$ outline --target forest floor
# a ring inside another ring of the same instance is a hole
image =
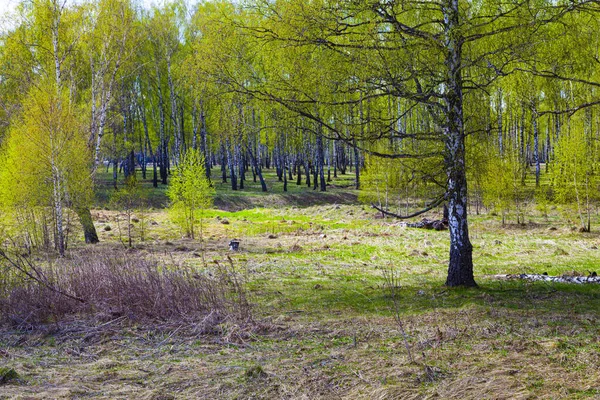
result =
[[[218,185],[216,208],[205,213],[204,242],[183,238],[161,205],[165,203],[164,191],[152,195],[154,209],[136,218],[133,249],[124,250],[123,216],[106,206],[101,190],[98,209],[93,212],[102,243],[98,249],[113,252],[127,251],[139,257],[154,257],[204,268],[206,264],[230,256],[236,268],[244,274],[255,321],[248,326],[224,324],[218,334],[200,334],[191,325],[155,325],[118,318],[100,326],[78,320],[66,321],[46,329],[26,332],[5,328],[0,334],[0,366],[14,368],[21,378],[0,386],[0,398],[45,399],[51,398],[228,399],[415,399],[428,398],[455,399],[600,398],[600,286],[497,280],[496,274],[544,273],[553,274],[600,272],[600,236],[592,224],[592,233],[577,233],[563,211],[554,208],[546,218],[533,211],[527,214],[528,224],[502,226],[497,215],[472,215],[470,231],[474,249],[475,272],[478,289],[452,289],[443,286],[448,258],[448,233],[409,228],[394,220],[378,218],[373,210],[357,202],[357,194],[347,179],[323,194],[290,184],[290,192],[283,195],[275,182],[273,192],[262,195],[255,187],[233,194]],[[394,270],[398,278],[396,308],[383,277],[384,272]],[[233,238],[240,239],[240,252],[229,252],[227,243]],[[140,241],[140,224],[146,222],[145,241]],[[409,357],[401,327],[405,331],[413,361]]]

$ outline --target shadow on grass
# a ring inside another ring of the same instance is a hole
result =
[[[288,180],[287,191],[282,190],[284,183],[280,181],[273,170],[264,171],[264,178],[268,188],[268,192],[263,192],[260,183],[253,181],[249,176],[244,185],[244,189],[233,191],[229,182],[222,182],[219,178],[221,174],[213,170],[214,184],[217,194],[215,198],[215,207],[225,211],[238,211],[260,207],[280,208],[285,207],[306,207],[330,204],[358,204],[358,192],[350,189],[352,179],[351,175],[339,176],[328,183],[326,193],[315,190],[305,184],[297,185],[294,180]]]
[[[480,309],[513,312],[530,312],[536,314],[561,314],[568,318],[575,315],[600,313],[600,285],[590,284],[585,285],[512,282],[487,281],[480,282],[479,288],[448,288],[443,286],[441,282],[432,282],[424,284],[401,286],[397,291],[399,312],[404,315],[422,314],[445,310],[459,310],[469,307],[475,307]],[[317,313],[332,311],[348,311],[364,315],[371,314],[388,315],[392,313],[392,300],[382,281],[378,284],[370,285],[360,285],[351,280],[347,282],[337,282],[333,285],[324,281],[320,282],[313,281],[308,285],[298,285],[293,287],[293,293],[286,293],[289,299],[287,306]]]
[[[288,192],[283,192],[283,183],[279,182],[269,174],[267,174],[269,192],[262,192],[260,184],[246,180],[244,189],[233,191],[228,183],[224,183],[220,181],[213,181],[217,193],[214,200],[215,208],[225,211],[238,211],[260,207],[280,208],[285,207],[306,207],[330,204],[358,204],[358,195],[356,191],[330,185],[327,192],[315,191],[304,185],[297,185],[293,182],[288,183]],[[146,205],[151,208],[160,209],[167,207],[169,202],[166,192],[168,186],[160,184],[154,189],[151,179],[143,179],[139,176],[138,181],[140,192]],[[111,197],[115,191],[112,176],[108,173],[101,171],[96,178],[95,208],[110,208]],[[118,187],[123,185],[123,180],[120,175],[117,183]]]
[[[214,202],[214,206],[219,209],[226,211],[238,211],[260,207],[270,207],[274,208],[285,207],[297,207],[301,208],[329,204],[359,204],[357,194],[337,190],[334,192],[315,192],[306,190],[300,193],[262,193],[246,192],[242,191],[225,193],[218,193]]]

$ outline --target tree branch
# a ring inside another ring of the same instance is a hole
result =
[[[2,250],[0,250],[0,259],[2,259],[15,269],[26,276],[28,278],[39,284],[47,289],[52,291],[58,294],[77,301],[81,303],[86,303],[86,300],[63,291],[49,283],[43,273],[28,260],[23,261],[23,257],[19,257],[15,260],[10,257]],[[30,272],[27,267],[29,267],[34,273]]]
[[[444,195],[439,198],[432,203],[424,209],[421,210],[409,215],[404,216],[387,211],[382,208],[375,205],[375,204],[371,203],[371,207],[379,211],[383,214],[389,216],[399,219],[409,219],[423,214],[427,212],[440,205],[444,201],[446,196]]]

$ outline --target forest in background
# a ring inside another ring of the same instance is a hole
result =
[[[246,179],[260,180],[263,191],[268,191],[262,170],[273,168],[287,191],[288,181],[327,191],[327,182],[352,168],[361,197],[384,212],[400,216],[399,208],[416,216],[443,203],[448,204],[450,237],[449,285],[475,285],[466,208],[494,207],[505,218],[523,222],[525,206],[533,202],[543,213],[549,204],[573,204],[582,230],[589,231],[598,196],[599,83],[598,4],[593,1],[483,1],[381,2],[273,1],[168,3],[148,9],[122,0],[73,3],[51,0],[24,2],[19,6],[13,29],[3,33],[0,50],[2,163],[0,171],[3,183],[0,195],[5,235],[26,248],[51,248],[63,255],[67,246],[66,220],[79,218],[87,244],[98,240],[91,214],[95,177],[100,169],[112,168],[114,189],[118,189],[121,170],[127,182],[140,168],[142,179],[152,179],[153,186],[165,185],[188,151],[199,152],[207,179],[229,181],[232,190],[243,190]],[[222,173],[210,176],[217,164]]]

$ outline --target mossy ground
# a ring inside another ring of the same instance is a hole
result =
[[[544,217],[530,209],[526,225],[501,225],[498,217],[487,214],[471,216],[471,235],[473,246],[477,289],[450,289],[443,286],[448,258],[448,233],[406,228],[395,220],[376,218],[374,211],[356,202],[357,194],[351,187],[351,176],[336,181],[326,194],[291,185],[289,194],[281,193],[281,184],[268,175],[271,192],[263,195],[254,184],[243,192],[232,193],[219,183],[215,209],[206,212],[204,241],[185,239],[160,207],[166,200],[163,189],[153,192],[145,182],[155,208],[142,217],[147,223],[144,242],[140,241],[139,222],[134,222],[134,254],[163,257],[171,263],[188,263],[203,268],[202,256],[208,262],[230,256],[246,277],[258,327],[242,333],[243,327],[223,324],[221,335],[206,335],[194,331],[194,326],[171,327],[139,325],[119,321],[98,329],[73,321],[42,332],[3,331],[0,340],[0,363],[19,371],[21,381],[1,386],[0,398],[196,398],[219,399],[273,398],[312,399],[355,398],[376,399],[446,398],[459,399],[600,398],[600,287],[593,285],[570,285],[497,280],[493,275],[531,272],[558,275],[574,271],[585,273],[600,270],[600,234],[574,232],[566,210],[557,207]],[[106,209],[102,189],[94,215],[103,246],[116,251],[124,245],[119,244],[118,211]],[[398,309],[415,362],[410,362],[381,271],[396,270],[400,280]],[[226,246],[231,238],[241,239],[240,252],[230,253]]]

